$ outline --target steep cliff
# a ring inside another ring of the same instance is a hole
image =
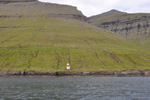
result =
[[[23,17],[37,17],[54,18],[71,19],[71,20],[75,19],[73,20],[87,21],[87,18],[81,13],[83,12],[78,11],[76,7],[69,6],[65,5],[54,4],[48,3],[43,3],[36,0],[0,0],[0,18]]]
[[[113,10],[96,16],[93,16],[89,18],[90,22],[98,27],[100,27],[113,32],[121,35],[122,36],[126,37],[128,39],[138,39],[148,37],[150,36],[150,14],[142,13],[134,14],[130,14],[122,12],[115,10]]]

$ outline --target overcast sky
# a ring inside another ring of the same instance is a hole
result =
[[[84,15],[89,17],[90,16],[97,15],[95,14],[100,14],[104,12],[108,11],[112,9],[114,9],[130,13],[135,13],[139,12],[146,13],[150,13],[150,0],[40,0],[38,1],[46,2],[62,4],[65,4],[75,6],[79,9],[78,10],[82,11],[82,12]]]

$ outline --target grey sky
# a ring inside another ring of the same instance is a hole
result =
[[[114,9],[130,13],[135,13],[139,12],[146,13],[150,13],[150,0],[40,0],[38,1],[47,2],[54,3],[65,4],[75,6],[79,9],[78,10],[82,11],[85,16],[90,16],[102,13],[108,11],[112,9]]]

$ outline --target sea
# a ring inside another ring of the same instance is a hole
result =
[[[0,100],[150,100],[150,78],[148,77],[96,77],[92,76],[88,77],[84,76],[86,77],[0,77]]]

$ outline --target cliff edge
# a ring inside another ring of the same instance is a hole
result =
[[[46,3],[40,2],[37,0],[0,0],[0,18],[4,18],[17,17],[37,17],[54,18],[58,18],[67,19],[83,21],[87,21],[87,18],[83,15],[81,11],[77,10],[77,8],[72,6],[64,5],[54,4],[50,3]]]

